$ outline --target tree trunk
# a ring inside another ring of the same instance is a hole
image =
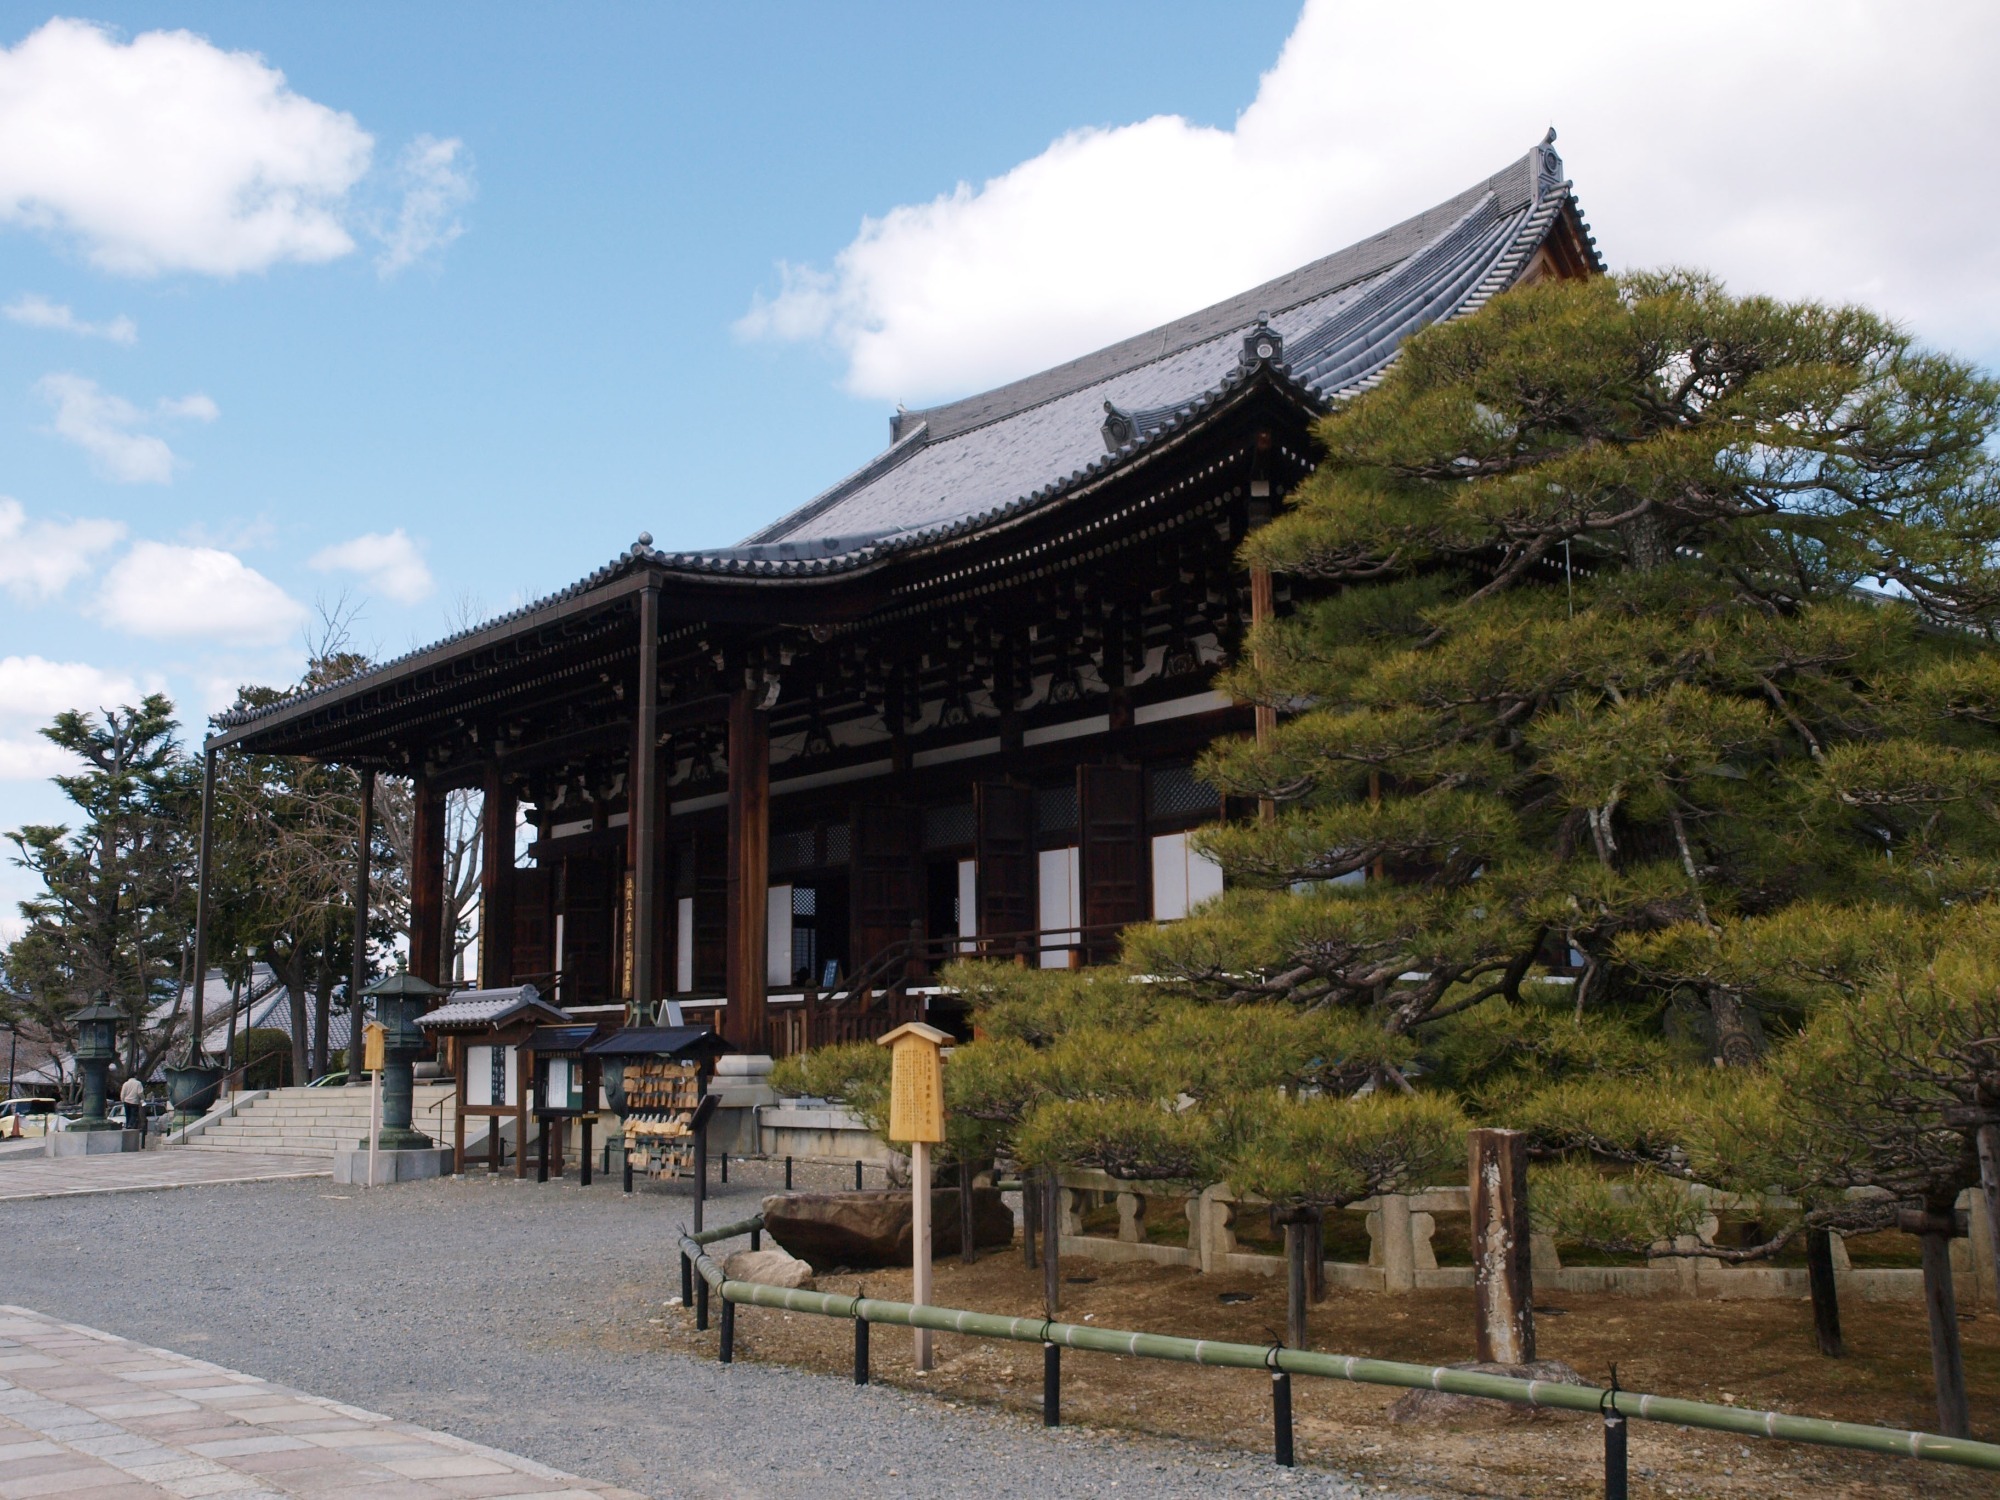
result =
[[[1948,1216],[1945,1224],[1932,1226],[1920,1234],[1926,1309],[1928,1313],[1939,1432],[1950,1437],[1970,1437],[1969,1406],[1950,1260],[1951,1237]]]
[[[328,950],[322,946],[317,953],[313,1024],[312,1061],[312,1076],[316,1080],[328,1072],[329,1038],[333,968]]]
[[[1758,1048],[1744,1017],[1740,1000],[1719,988],[1710,992],[1710,1007],[1715,1036],[1715,1058],[1728,1067],[1748,1067],[1756,1062]]]
[[[306,964],[299,947],[293,946],[279,971],[287,990],[292,1070],[291,1081],[294,1085],[309,1080],[307,1041],[306,980]]]
[[[1819,1352],[1826,1357],[1843,1357],[1846,1353],[1840,1325],[1836,1276],[1833,1260],[1831,1230],[1810,1228],[1805,1239],[1815,1336]]]

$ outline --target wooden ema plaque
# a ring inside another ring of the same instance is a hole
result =
[[[889,1138],[898,1142],[932,1144],[942,1143],[945,1139],[941,1047],[952,1038],[947,1033],[919,1022],[908,1022],[878,1039],[892,1050]]]

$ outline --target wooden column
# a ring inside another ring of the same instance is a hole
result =
[[[759,707],[759,693],[741,688],[731,698],[728,720],[728,955],[725,1035],[741,1051],[760,1054],[766,1050],[767,941],[769,797],[769,718]]]
[[[660,856],[660,788],[658,743],[659,635],[659,587],[648,584],[639,595],[639,654],[633,742],[628,765],[628,873],[632,883],[631,926],[628,936],[632,978],[630,1001],[634,1020],[649,1023],[658,993],[658,871]]]
[[[410,872],[411,927],[409,941],[409,972],[433,984],[443,984],[444,933],[445,793],[420,777],[413,784],[412,835],[412,868]]]
[[[488,989],[513,984],[512,942],[514,937],[516,794],[504,782],[498,762],[485,766],[481,830],[482,841],[481,860],[482,898],[480,928],[480,985]]]
[[[216,765],[216,750],[206,748],[204,755],[203,784],[198,841],[197,898],[194,945],[188,1063],[198,1067],[202,1060],[205,984],[208,963],[212,852],[212,831]]]
[[[1535,1361],[1527,1181],[1527,1137],[1522,1131],[1476,1128],[1469,1132],[1470,1190],[1477,1315],[1477,1358],[1480,1362],[1519,1365]]]
[[[366,1083],[361,1064],[366,1005],[363,994],[368,982],[368,952],[374,795],[376,775],[373,769],[361,769],[359,773],[357,848],[352,902],[354,910],[353,945],[349,979],[349,1004],[350,1018],[347,1066],[348,1084],[361,1087]]]

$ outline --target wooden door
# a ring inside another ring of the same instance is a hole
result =
[[[1081,919],[1087,929],[1108,923],[1129,924],[1148,917],[1149,875],[1144,814],[1143,775],[1138,768],[1086,765],[1078,768],[1079,788]],[[1104,962],[1116,955],[1116,934],[1097,933],[1086,937],[1087,961]]]
[[[685,892],[693,897],[694,989],[697,994],[722,994],[727,982],[727,944],[728,868],[726,828],[719,820],[696,831],[691,843],[691,880]]]
[[[854,810],[850,869],[851,959],[854,973],[860,971],[888,946],[909,938],[912,922],[923,920],[926,893],[922,855],[923,816],[920,808],[860,805]]]
[[[551,914],[551,870],[542,866],[516,869],[513,907],[512,972],[517,982],[531,982],[545,992],[551,988],[549,976],[554,967]]]
[[[1032,931],[1036,926],[1036,855],[1034,839],[1034,794],[1030,789],[999,783],[980,783],[975,789],[976,844],[976,931],[980,937]],[[988,956],[1006,957],[997,951]]]
[[[622,853],[605,850],[570,855],[563,861],[561,908],[564,918],[562,1002],[566,1005],[607,1003],[616,999],[618,944],[622,886]]]

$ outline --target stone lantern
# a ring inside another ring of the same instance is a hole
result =
[[[116,1034],[122,1016],[114,1007],[98,1002],[77,1011],[70,1018],[78,1029],[74,1056],[82,1081],[82,1116],[69,1127],[74,1131],[106,1131],[120,1128],[107,1118],[107,1071],[117,1057]]]
[[[430,1045],[416,1023],[447,991],[403,970],[375,982],[363,991],[365,997],[375,1000],[377,1020],[384,1029],[384,1066],[382,1072],[382,1123],[376,1144],[379,1151],[423,1151],[435,1146],[430,1138],[412,1127],[412,1110],[415,1061]]]

